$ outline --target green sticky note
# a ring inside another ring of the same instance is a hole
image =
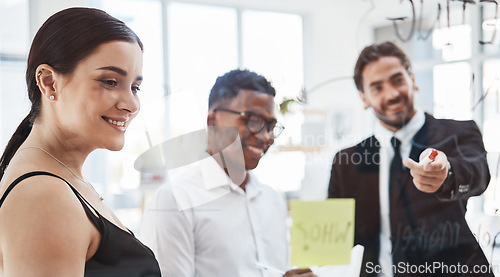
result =
[[[350,264],[350,252],[353,246],[354,240],[354,217],[355,203],[354,199],[328,199],[324,201],[309,201],[291,200],[290,205],[290,209],[293,222],[291,233],[291,262],[293,266],[303,267],[346,264]]]

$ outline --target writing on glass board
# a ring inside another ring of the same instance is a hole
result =
[[[424,0],[420,0],[420,13],[417,21],[417,15],[415,5],[413,0],[404,1],[409,3],[412,15],[410,29],[407,35],[405,37],[401,32],[397,22],[405,21],[408,17],[404,16],[400,17],[386,18],[391,21],[392,21],[396,37],[403,42],[406,42],[412,39],[416,29],[417,35],[417,39],[426,40],[436,27],[440,28],[440,22],[442,11],[441,3],[436,3],[437,14],[433,24],[428,30],[423,30],[422,24],[423,20]],[[480,40],[479,44],[491,44],[494,42],[496,34],[496,24],[498,17],[498,4],[496,0],[479,0],[479,5],[489,8],[495,8],[495,19],[493,24],[487,24],[488,27],[493,28],[493,32],[491,36],[488,40]],[[465,16],[468,3],[469,4],[475,5],[477,1],[471,0],[446,0],[446,8],[447,28],[451,28],[450,17],[450,2],[462,2],[462,23],[465,24]],[[446,43],[450,45],[451,41]],[[402,0],[399,2],[402,3]]]

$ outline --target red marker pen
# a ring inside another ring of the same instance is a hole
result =
[[[419,165],[425,165],[431,162],[433,162],[438,154],[438,151],[434,149],[432,149],[432,151],[419,162]]]

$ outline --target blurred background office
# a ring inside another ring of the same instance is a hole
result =
[[[205,128],[209,91],[217,76],[237,67],[253,70],[269,78],[277,89],[276,103],[280,104],[278,118],[287,127],[255,171],[261,180],[292,197],[312,199],[325,199],[333,154],[340,149],[358,142],[372,133],[375,117],[363,108],[352,80],[354,64],[360,49],[374,41],[391,40],[402,46],[412,59],[419,91],[416,105],[439,118],[474,119],[482,129],[492,176],[490,186],[484,194],[469,201],[468,218],[472,229],[489,258],[496,234],[500,229],[500,189],[496,183],[500,157],[500,99],[499,95],[500,55],[499,23],[496,3],[486,1],[412,1],[386,0],[371,1],[367,0],[191,0],[0,0],[0,148],[4,148],[15,128],[29,110],[24,78],[28,48],[36,30],[45,19],[58,10],[72,6],[97,7],[125,21],[141,38],[145,45],[143,74],[145,78],[140,93],[142,111],[127,131],[125,148],[119,152],[96,151],[84,166],[84,174],[104,196],[106,202],[115,209],[122,220],[131,230],[136,231],[140,222],[144,201],[167,177],[160,171],[145,170],[141,172],[133,168],[135,159],[149,148],[171,138]]]

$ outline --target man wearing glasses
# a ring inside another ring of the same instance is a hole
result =
[[[251,172],[284,128],[277,121],[274,115],[274,102],[275,90],[264,77],[247,70],[233,70],[218,78],[210,93],[209,100],[209,112],[207,117],[208,133],[207,150],[211,156],[201,161],[199,166],[172,179],[171,183],[177,186],[201,186],[203,190],[195,190],[197,195],[190,195],[193,199],[201,195],[206,196],[202,201],[194,200],[190,203],[198,203],[185,209],[180,208],[183,204],[179,193],[167,186],[160,190],[146,209],[141,230],[141,239],[152,248],[158,258],[163,276],[214,276],[223,277],[246,276],[279,276],[279,272],[285,273],[288,266],[288,250],[286,221],[287,213],[286,204],[281,195],[268,186],[259,182]],[[224,150],[228,135],[227,129],[233,130],[238,142],[236,149]],[[284,276],[314,276],[309,269],[288,271]],[[240,172],[232,172],[231,168],[241,168]]]

